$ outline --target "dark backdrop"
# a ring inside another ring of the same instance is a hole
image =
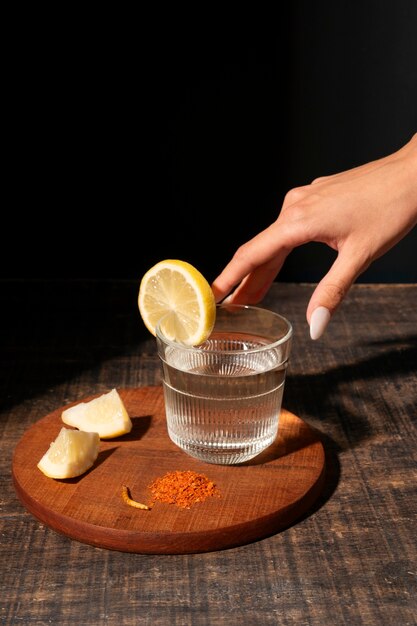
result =
[[[118,16],[113,29],[80,20],[75,29],[58,24],[43,36],[35,37],[17,58],[16,90],[11,95],[14,112],[13,189],[4,220],[1,271],[2,277],[108,277],[139,278],[152,264],[167,257],[189,260],[212,281],[239,245],[277,218],[285,192],[294,186],[308,183],[316,176],[334,173],[383,156],[401,147],[417,130],[417,3],[413,0],[375,0],[362,2],[317,0],[313,2],[291,2],[274,17],[265,15],[261,21],[224,21],[220,15],[211,21],[185,13],[176,21]],[[417,280],[417,234],[414,230],[394,249],[377,262],[359,279],[370,282],[413,282]],[[335,255],[322,244],[308,244],[292,252],[280,275],[279,280],[319,281]]]

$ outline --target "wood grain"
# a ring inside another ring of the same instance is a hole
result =
[[[294,340],[284,393],[284,407],[318,431],[326,453],[325,484],[319,497],[294,524],[263,539],[229,549],[192,554],[144,554],[104,549],[69,538],[41,522],[20,503],[12,482],[12,458],[19,441],[40,419],[65,405],[108,390],[159,385],[161,368],[153,338],[137,317],[138,280],[45,280],[0,282],[0,302],[3,319],[0,355],[0,617],[1,626],[58,624],[62,626],[242,626],[330,626],[415,626],[417,610],[416,565],[416,449],[417,285],[353,285],[320,341],[311,342],[305,312],[315,285],[274,283],[262,305],[286,316],[293,323]],[[139,474],[133,496],[142,495]],[[135,433],[140,433],[139,420],[135,419]]]
[[[206,464],[188,456],[170,441],[166,428],[162,388],[157,386],[118,390],[135,425],[130,434],[113,440],[102,441],[99,457],[92,469],[77,479],[56,480],[45,477],[35,465],[63,426],[61,418],[63,407],[42,418],[26,432],[16,447],[12,468],[14,484],[21,501],[32,514],[53,529],[74,539],[103,548],[129,552],[164,554],[206,552],[245,544],[272,534],[288,526],[304,513],[319,495],[324,479],[324,449],[317,433],[294,414],[283,410],[280,417],[279,435],[275,443],[252,461],[236,466]],[[157,476],[179,469],[190,469],[207,475],[218,486],[220,498],[213,497],[184,510],[174,505],[156,502],[150,511],[139,511],[126,505],[121,498],[121,485],[127,485],[135,499],[145,503],[151,502],[151,495],[148,487]]]

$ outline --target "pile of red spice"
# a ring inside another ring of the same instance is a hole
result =
[[[220,496],[219,492],[214,483],[204,475],[191,471],[176,471],[169,472],[160,478],[157,478],[149,487],[155,500],[162,502],[174,504],[179,507],[188,509],[195,503],[202,502],[211,496]]]

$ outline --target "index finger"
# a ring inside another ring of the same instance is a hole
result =
[[[288,247],[285,243],[286,239],[281,234],[281,228],[276,222],[244,244],[238,249],[231,260],[216,279],[212,282],[212,287],[216,300],[219,301],[229,294],[233,288],[240,283],[246,277],[254,273],[258,270],[258,281],[248,281],[248,283],[253,288],[256,282],[261,286],[262,276],[270,277],[272,270],[276,275],[284,262],[286,257],[293,246]]]

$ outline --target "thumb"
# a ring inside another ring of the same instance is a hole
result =
[[[358,264],[353,261],[351,256],[344,253],[340,253],[328,272],[318,284],[310,300],[307,310],[307,319],[310,326],[310,335],[313,340],[319,339],[324,332],[332,316],[343,300],[353,283],[364,268],[358,269]]]

